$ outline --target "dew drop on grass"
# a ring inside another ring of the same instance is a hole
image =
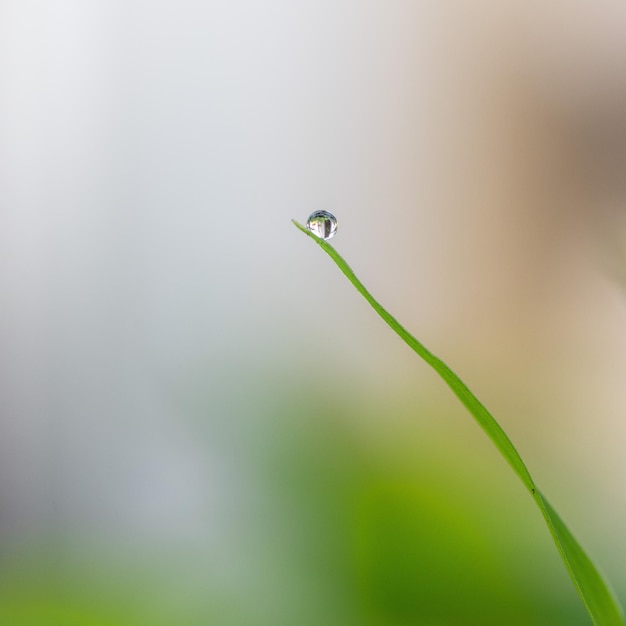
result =
[[[335,234],[337,229],[337,220],[334,215],[326,211],[314,211],[309,217],[306,225],[309,231],[310,231],[318,237],[325,240],[332,238]]]

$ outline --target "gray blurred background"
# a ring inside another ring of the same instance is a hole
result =
[[[537,510],[502,459],[435,375],[386,328],[323,253],[289,223],[319,209],[331,210],[340,220],[335,245],[382,304],[464,379],[507,430],[543,490],[626,599],[624,458],[626,394],[626,7],[613,0],[562,2],[269,1],[143,2],[0,0],[0,623],[15,626],[173,625],[572,625],[589,623]]]

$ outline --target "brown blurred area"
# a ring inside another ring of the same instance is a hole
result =
[[[508,3],[504,6],[486,1],[469,6],[447,3],[436,61],[441,70],[433,98],[434,158],[432,187],[442,223],[437,231],[447,235],[437,259],[443,266],[441,286],[449,300],[443,305],[458,324],[466,320],[467,366],[477,353],[488,356],[485,377],[505,386],[515,370],[534,385],[531,395],[552,386],[556,393],[540,400],[562,405],[553,417],[561,428],[565,420],[588,434],[604,418],[623,435],[623,307],[624,229],[626,142],[626,14],[620,3]],[[596,407],[582,399],[587,415],[576,416],[581,400],[559,388],[563,382],[572,389],[597,390]]]

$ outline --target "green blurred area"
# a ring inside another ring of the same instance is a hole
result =
[[[22,537],[2,559],[0,585],[0,624],[8,626],[72,626],[209,625],[242,626],[335,625],[400,626],[581,625],[590,623],[538,514],[504,462],[457,433],[445,431],[451,422],[431,406],[392,410],[349,395],[346,400],[319,405],[310,401],[306,388],[263,405],[263,417],[248,441],[238,441],[244,496],[232,515],[230,531],[214,541],[197,538],[179,536],[153,543],[130,545],[127,539],[98,536],[72,536],[59,529],[54,537]],[[444,425],[433,429],[433,420]]]

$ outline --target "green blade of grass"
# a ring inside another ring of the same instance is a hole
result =
[[[543,516],[568,572],[595,626],[625,626],[622,609],[606,581],[561,519],[537,487],[524,462],[511,441],[492,415],[454,372],[440,359],[433,354],[376,301],[332,245],[316,236],[296,221],[292,220],[295,226],[316,242],[332,259],[357,290],[401,339],[435,370],[468,410],[497,448],[529,491]]]

